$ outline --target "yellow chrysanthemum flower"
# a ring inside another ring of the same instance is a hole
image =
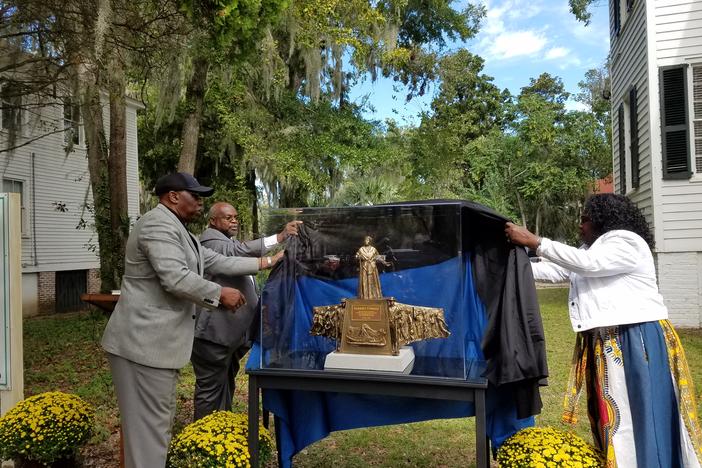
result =
[[[172,439],[168,459],[167,466],[173,468],[181,468],[194,466],[203,467],[230,467],[237,468],[250,466],[247,441],[248,431],[248,417],[244,414],[222,411],[218,411],[187,426],[176,436]],[[259,443],[262,465],[271,454],[272,450],[272,439],[270,433],[259,424]]]
[[[87,442],[91,434],[94,421],[94,409],[78,396],[59,392],[46,392],[21,401],[0,419],[0,459],[12,459],[21,456],[47,464],[62,458],[72,457],[80,446]]]
[[[538,428],[534,427],[521,430],[505,441],[498,451],[497,458],[500,467],[506,468],[527,467],[551,467],[549,466],[587,468],[604,466],[604,461],[600,452],[573,433],[563,432],[550,427]]]

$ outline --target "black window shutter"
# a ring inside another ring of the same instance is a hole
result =
[[[621,25],[621,18],[620,5],[619,0],[612,0],[613,9],[612,12],[612,21],[611,40],[618,36],[620,31]]]
[[[637,90],[636,86],[632,86],[629,93],[630,125],[630,147],[631,169],[632,188],[638,188],[640,180],[639,165],[639,152],[638,121],[637,98]]]
[[[625,129],[624,106],[622,102],[618,109],[618,138],[619,160],[619,191],[622,195],[626,193],[626,159],[625,136]]]
[[[686,72],[685,66],[660,69],[661,122],[662,138],[663,179],[674,179],[687,178],[691,177],[690,165],[687,105]]]

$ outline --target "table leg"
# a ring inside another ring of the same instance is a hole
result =
[[[124,445],[124,441],[123,432],[121,427],[120,425],[119,437],[120,453],[119,464],[120,468],[124,468],[125,466]]]
[[[480,468],[489,467],[488,448],[486,433],[486,419],[485,396],[485,391],[481,389],[474,391],[475,399],[476,436],[476,466]]]
[[[257,384],[257,380],[255,376],[249,375],[248,417],[248,443],[250,455],[251,467],[254,468],[259,468],[259,389]]]

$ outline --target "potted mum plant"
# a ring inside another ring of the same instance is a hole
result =
[[[549,467],[578,467],[583,468],[604,466],[604,460],[601,453],[594,447],[573,433],[561,431],[551,427],[532,427],[521,430],[506,440],[499,449],[497,455],[497,460],[500,467],[509,468],[538,466]]]
[[[214,468],[225,467],[229,468],[250,467],[250,458],[247,441],[248,433],[248,418],[246,414],[236,413],[225,411],[217,411],[187,426],[176,436],[172,439],[168,456],[167,467],[171,468],[208,467]],[[259,429],[259,449],[261,466],[265,465],[272,452],[272,441],[270,433],[260,424]]]
[[[13,408],[0,418],[0,459],[14,459],[16,467],[50,467],[54,468],[75,466],[75,457],[78,450],[91,437],[94,421],[94,409],[78,396],[59,392],[46,392],[22,400]]]

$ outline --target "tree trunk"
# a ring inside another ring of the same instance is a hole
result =
[[[536,236],[540,236],[540,228],[542,221],[542,213],[543,203],[540,203],[536,211],[535,224],[534,229],[534,233]]]
[[[113,272],[115,283],[120,284],[124,269],[124,257],[127,238],[129,234],[129,221],[127,187],[126,125],[126,88],[123,64],[116,59],[112,61],[109,95],[110,123],[110,144],[108,164],[108,177],[110,200],[110,223],[113,240]]]
[[[522,226],[528,229],[527,217],[525,209],[523,200],[522,200],[518,190],[515,190],[516,197],[520,213],[521,220],[522,222]]]
[[[250,194],[252,198],[251,206],[252,222],[252,230],[254,237],[259,234],[259,224],[257,203],[257,199],[256,176],[255,169],[250,169],[247,174],[246,181],[246,187]]]
[[[95,228],[98,239],[100,266],[101,291],[105,292],[118,288],[112,268],[112,254],[113,250],[110,217],[110,198],[108,182],[108,149],[103,120],[99,91],[95,85],[87,79],[83,79],[80,86],[84,91],[81,107],[87,151],[88,166],[93,199],[93,207]]]
[[[178,171],[194,174],[196,162],[200,126],[201,124],[209,63],[206,58],[198,57],[193,64],[194,69],[186,91],[186,104],[188,112],[184,121],[181,137],[182,147],[178,165]]]

